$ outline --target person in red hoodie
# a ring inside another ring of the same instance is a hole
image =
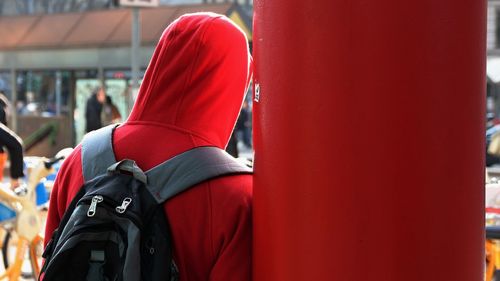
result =
[[[128,120],[117,128],[113,136],[113,147],[118,161],[126,158],[135,160],[141,170],[147,170],[183,152],[199,146],[214,146],[224,149],[231,135],[251,78],[251,60],[245,35],[238,27],[225,16],[212,13],[196,13],[182,16],[167,27],[162,35],[149,64],[136,101]],[[220,177],[203,182],[167,201],[164,205],[165,212],[170,224],[173,237],[174,259],[178,267],[180,280],[187,281],[209,280],[214,281],[251,281],[252,239],[251,209],[252,205],[252,176],[239,174]],[[46,227],[45,241],[49,241],[70,202],[83,184],[81,150],[79,144],[61,167],[52,192]]]

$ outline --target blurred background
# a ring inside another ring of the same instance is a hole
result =
[[[56,0],[0,0],[0,90],[12,104],[10,126],[25,141],[25,155],[52,156],[61,148],[77,144],[84,136],[86,123],[85,114],[87,101],[97,87],[102,85],[119,112],[121,122],[127,117],[135,95],[156,43],[164,28],[181,14],[198,11],[211,11],[224,14],[234,20],[247,34],[251,48],[253,0]],[[487,76],[485,97],[487,109],[487,130],[500,124],[500,0],[488,0],[487,43]],[[237,126],[236,139],[241,152],[251,148],[251,98],[248,97],[244,113]],[[140,45],[134,53],[132,46],[132,29],[135,9],[139,10]],[[154,2],[153,7],[135,8],[122,3],[127,2]],[[487,165],[492,167],[500,162],[500,157],[492,154]],[[137,85],[133,82],[132,56],[136,56],[136,68]],[[500,125],[487,136],[500,131]]]
[[[85,113],[88,101],[97,87],[103,86],[117,113],[115,121],[123,121],[127,118],[139,85],[159,37],[166,26],[182,14],[191,12],[208,11],[224,14],[237,23],[247,35],[251,47],[253,0],[247,0],[89,0],[0,0],[0,91],[11,103],[9,126],[24,140],[25,155],[52,156],[61,149],[79,143],[85,133],[86,122]],[[241,151],[246,151],[252,146],[248,131],[251,124],[251,99],[249,96],[244,117],[239,122],[238,133],[234,135]],[[137,34],[140,42],[134,47],[132,33],[135,27],[139,28]]]

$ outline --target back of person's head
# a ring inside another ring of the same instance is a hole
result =
[[[106,102],[106,97],[105,90],[102,86],[98,86],[92,91],[92,95],[101,103],[102,103]]]
[[[187,131],[221,148],[225,147],[229,139],[238,115],[251,76],[250,69],[250,58],[246,36],[241,29],[225,16],[212,13],[196,13],[182,16],[167,27],[163,33],[153,55],[140,89],[138,97],[131,114],[127,122],[139,121],[161,123]]]

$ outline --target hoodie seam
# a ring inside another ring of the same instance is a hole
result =
[[[164,66],[163,65],[160,60],[160,64],[155,67],[153,76],[152,76],[150,85],[155,85],[159,75],[159,69]],[[173,40],[166,40],[167,35],[165,38],[166,43],[164,47],[165,48],[162,48],[158,57],[159,58],[163,56],[163,54],[165,54],[172,44]],[[151,91],[152,91],[151,87],[148,87],[147,92],[145,93],[146,99],[145,97],[144,105],[148,104],[151,97]],[[178,34],[177,23],[176,21],[172,27],[172,38],[176,38]],[[145,110],[146,106],[144,106],[140,112],[139,113],[137,118],[142,118],[142,116]],[[161,37],[160,41],[163,39]]]
[[[189,134],[189,137],[191,141],[193,146],[197,147],[198,145],[197,141],[195,139],[192,134]]]
[[[196,47],[196,56],[191,65],[190,69],[188,73],[188,76],[183,86],[181,93],[179,102],[177,104],[175,112],[174,124],[177,124],[179,113],[179,109],[182,106],[184,99],[187,86],[191,83],[192,79],[193,72],[197,63],[199,60],[200,52],[200,48],[202,44],[205,40],[205,36],[207,32],[212,25],[215,20],[220,18],[222,17],[218,16],[210,19],[205,28]]]

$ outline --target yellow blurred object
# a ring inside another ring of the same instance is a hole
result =
[[[486,264],[485,277],[485,281],[491,281],[493,278],[494,272],[495,270],[497,246],[495,244],[493,240],[486,239]]]
[[[45,164],[47,159],[43,158],[39,158],[37,163],[31,170],[29,175],[26,193],[22,195],[16,194],[10,187],[0,186],[0,202],[16,212],[16,217],[13,231],[18,237],[15,247],[15,257],[12,264],[7,267],[3,273],[0,273],[0,280],[16,281],[20,280],[22,269],[26,254],[28,252],[31,265],[31,273],[36,280],[40,271],[41,257],[38,250],[43,247],[43,239],[41,235],[42,224],[41,213],[37,208],[36,203],[36,187],[42,178],[53,172],[53,167],[46,168]],[[2,245],[2,247],[8,247],[8,245]]]
[[[4,180],[3,179],[3,175],[5,164],[7,160],[7,153],[3,152],[0,152],[0,181]]]
[[[496,156],[500,156],[500,132],[497,132],[491,136],[491,141],[488,147],[488,153]]]
[[[492,281],[498,268],[500,268],[500,240],[492,239],[486,239],[486,264],[485,277],[485,281]]]

